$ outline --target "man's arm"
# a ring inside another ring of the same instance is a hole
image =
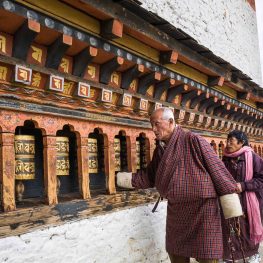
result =
[[[155,177],[158,166],[158,147],[156,147],[155,151],[154,149],[153,157],[151,161],[148,165],[146,169],[142,170],[140,170],[132,175],[132,185],[137,189],[142,189],[151,188],[155,186]]]
[[[155,186],[155,175],[157,170],[158,164],[158,149],[156,148],[154,152],[152,161],[149,163],[146,169],[141,170],[134,174],[125,172],[125,173],[121,172],[117,173],[117,185],[121,187],[130,189],[133,188],[140,189],[144,189],[151,188]]]
[[[203,138],[201,136],[193,135],[191,138],[193,144],[196,150],[197,154],[199,154],[200,159],[203,161],[203,165],[211,177],[218,195],[223,195],[233,193],[236,191],[237,186],[236,182],[223,163],[220,159],[216,154],[208,142]]]

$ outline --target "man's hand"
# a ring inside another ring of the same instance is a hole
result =
[[[237,183],[237,187],[236,191],[237,193],[241,193],[243,191],[242,188],[241,184],[239,183]]]
[[[124,172],[118,172],[116,176],[117,176],[117,185],[120,187],[130,189],[134,189],[134,187],[133,187],[131,182],[132,178],[132,173]]]

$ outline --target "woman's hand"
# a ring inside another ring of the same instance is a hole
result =
[[[237,193],[241,193],[243,191],[240,183],[237,183],[236,193],[237,191]]]

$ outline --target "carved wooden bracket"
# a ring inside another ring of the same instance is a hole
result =
[[[149,87],[150,86],[156,82],[156,81],[160,81],[161,77],[161,74],[157,72],[153,72],[151,73],[141,77],[139,80],[138,87],[138,93],[145,95]]]
[[[86,69],[88,65],[93,59],[93,58],[97,56],[98,52],[98,49],[94,47],[90,46],[91,47],[88,47],[83,50],[75,56],[74,55],[74,60],[73,75],[80,76],[78,77],[83,77]]]
[[[181,84],[170,88],[169,90],[168,88],[167,97],[167,102],[170,102],[171,103],[175,97],[179,94],[183,93],[183,92],[188,90],[188,86],[185,84]]]
[[[28,19],[22,25],[15,33],[14,37],[13,48],[13,56],[20,59],[26,60],[27,55],[30,47],[33,41],[36,37],[37,35],[40,31],[40,24],[34,20]]]
[[[107,39],[112,39],[121,38],[123,34],[123,23],[118,20],[114,19],[108,19],[110,20],[102,21],[101,24],[101,36]]]
[[[64,35],[61,36],[52,43],[48,48],[48,50],[46,64],[47,67],[55,69],[58,69],[59,66],[62,59],[62,58],[67,50],[72,44],[72,37],[67,35],[62,34]]]
[[[203,112],[208,108],[206,107],[208,107],[214,104],[215,102],[215,97],[211,97],[211,98],[206,99],[200,102],[200,104],[198,108],[198,111]]]
[[[249,100],[251,95],[251,92],[237,92],[237,99]]]
[[[162,64],[176,64],[177,62],[178,57],[178,53],[174,51],[170,50],[172,51],[166,51],[160,52],[159,62]]]
[[[156,99],[160,99],[164,91],[168,90],[171,86],[175,84],[175,80],[173,79],[167,78],[169,79],[167,79],[163,81],[161,81],[155,85],[154,94],[154,98]]]
[[[197,90],[193,90],[187,93],[185,93],[182,95],[181,106],[184,107],[185,107],[188,101],[198,96],[198,92]]]
[[[122,73],[122,77],[121,88],[126,89],[126,91],[129,87],[132,81],[136,78],[142,73],[143,73],[145,69],[144,65],[136,65]]]
[[[209,98],[209,94],[207,93],[203,93],[200,95],[195,97],[191,100],[190,107],[192,109],[194,109],[198,104],[199,103],[203,100],[207,100],[205,99]]]
[[[101,65],[100,72],[100,82],[106,84],[108,84],[110,80],[112,73],[116,70],[124,63],[124,59],[121,57],[114,57],[114,58]]]
[[[224,105],[225,101],[219,100],[221,101],[218,101],[215,103],[211,105],[206,108],[206,112],[207,114],[211,114],[215,109]]]
[[[220,76],[219,77],[215,77],[209,76],[211,77],[208,77],[207,85],[210,86],[223,86],[224,82],[224,77]]]

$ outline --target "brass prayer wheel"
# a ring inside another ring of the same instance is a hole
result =
[[[120,139],[116,138],[114,139],[114,143],[115,159],[115,170],[116,172],[121,171],[121,148]]]
[[[88,138],[88,143],[89,161],[89,173],[98,173],[98,146],[97,139],[93,138]]]
[[[35,179],[35,140],[34,136],[30,135],[15,135],[15,179],[18,180],[26,180]]]
[[[143,168],[143,169],[147,167],[146,151],[146,145],[145,140],[141,142],[141,156],[142,156],[141,160],[142,164],[141,163],[141,168]]]
[[[141,159],[140,155],[141,157],[140,152],[140,141],[137,140],[136,143],[136,169],[139,170],[141,169],[141,160],[139,159]]]
[[[57,152],[56,171],[56,175],[61,176],[69,176],[70,163],[69,162],[69,138],[67,137],[56,137],[56,146]]]

